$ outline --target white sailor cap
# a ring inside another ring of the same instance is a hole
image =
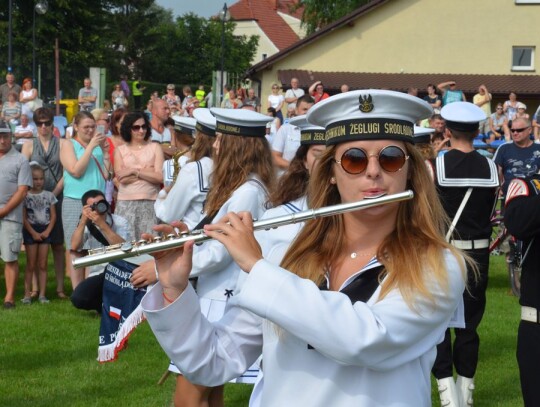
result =
[[[293,117],[289,120],[289,124],[300,128],[301,138],[301,145],[324,144],[326,143],[325,132],[325,128],[320,126],[313,125],[307,121],[306,115],[302,115]]]
[[[198,108],[193,110],[193,115],[196,120],[196,129],[202,133],[209,136],[215,137],[216,127],[216,119],[214,115],[210,111],[210,109],[206,108]]]
[[[0,119],[0,133],[11,133],[11,128],[9,124],[5,121]]]
[[[359,90],[338,94],[316,104],[307,112],[307,120],[311,123],[326,127],[326,144],[328,145],[357,140],[368,140],[389,139],[413,142],[413,122],[432,116],[433,110],[430,105],[422,99],[399,92],[384,90],[368,89],[370,90]]]
[[[174,129],[179,132],[187,134],[192,135],[196,128],[196,122],[195,118],[176,115],[172,117],[175,123]]]
[[[210,108],[212,113],[216,118],[216,131],[225,134],[249,137],[264,137],[266,134],[266,124],[274,119],[273,117],[267,116],[254,111],[242,109]]]
[[[431,134],[435,132],[435,129],[427,127],[423,127],[414,125],[414,135],[413,140],[414,144],[429,143],[431,142]]]
[[[458,131],[471,132],[478,130],[479,126],[479,122],[485,120],[487,117],[484,111],[479,107],[469,102],[455,102],[445,105],[441,110],[441,116],[445,119],[447,128]]]

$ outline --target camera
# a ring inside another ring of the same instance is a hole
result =
[[[105,200],[101,200],[97,202],[94,202],[90,207],[91,210],[95,211],[100,214],[104,214],[107,213],[110,207],[109,203]]]

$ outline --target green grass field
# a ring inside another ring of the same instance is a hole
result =
[[[0,406],[5,407],[31,406],[36,407],[47,406],[170,406],[174,387],[174,380],[172,376],[161,386],[156,384],[167,368],[168,360],[159,347],[147,323],[141,324],[130,337],[128,348],[122,352],[116,362],[101,364],[97,362],[97,343],[100,319],[95,314],[74,309],[69,301],[54,300],[55,289],[51,272],[48,291],[51,304],[22,305],[24,259],[22,255],[16,309],[8,311],[0,309]],[[519,318],[519,306],[516,298],[510,295],[503,256],[492,256],[487,309],[480,329],[481,343],[480,361],[476,379],[475,406],[522,406],[517,365],[515,358],[516,335]],[[226,406],[247,406],[251,387],[247,385],[226,385]],[[439,405],[438,396],[433,385],[433,405]],[[2,273],[0,280],[1,293],[6,292]]]

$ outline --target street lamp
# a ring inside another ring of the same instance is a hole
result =
[[[221,95],[220,102],[223,100],[223,89],[224,85],[223,81],[224,75],[224,62],[225,40],[225,24],[230,18],[230,14],[226,3],[225,2],[223,8],[220,14],[220,19],[222,23],[221,44],[221,56],[220,87],[219,94]]]
[[[36,77],[36,43],[35,32],[36,12],[41,15],[43,15],[47,12],[48,8],[48,4],[46,0],[39,0],[35,5],[33,9],[33,18],[32,39],[33,51],[32,56],[33,60],[32,71],[32,79],[33,87],[35,87]]]

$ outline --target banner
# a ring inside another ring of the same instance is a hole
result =
[[[146,287],[137,289],[131,285],[130,280],[133,270],[139,265],[122,260],[118,260],[107,265],[104,272],[105,274],[103,290],[103,296],[102,315],[99,336],[98,361],[102,362],[115,361],[119,352],[124,348],[131,333],[137,326],[141,322],[145,319],[140,303],[147,290]]]

